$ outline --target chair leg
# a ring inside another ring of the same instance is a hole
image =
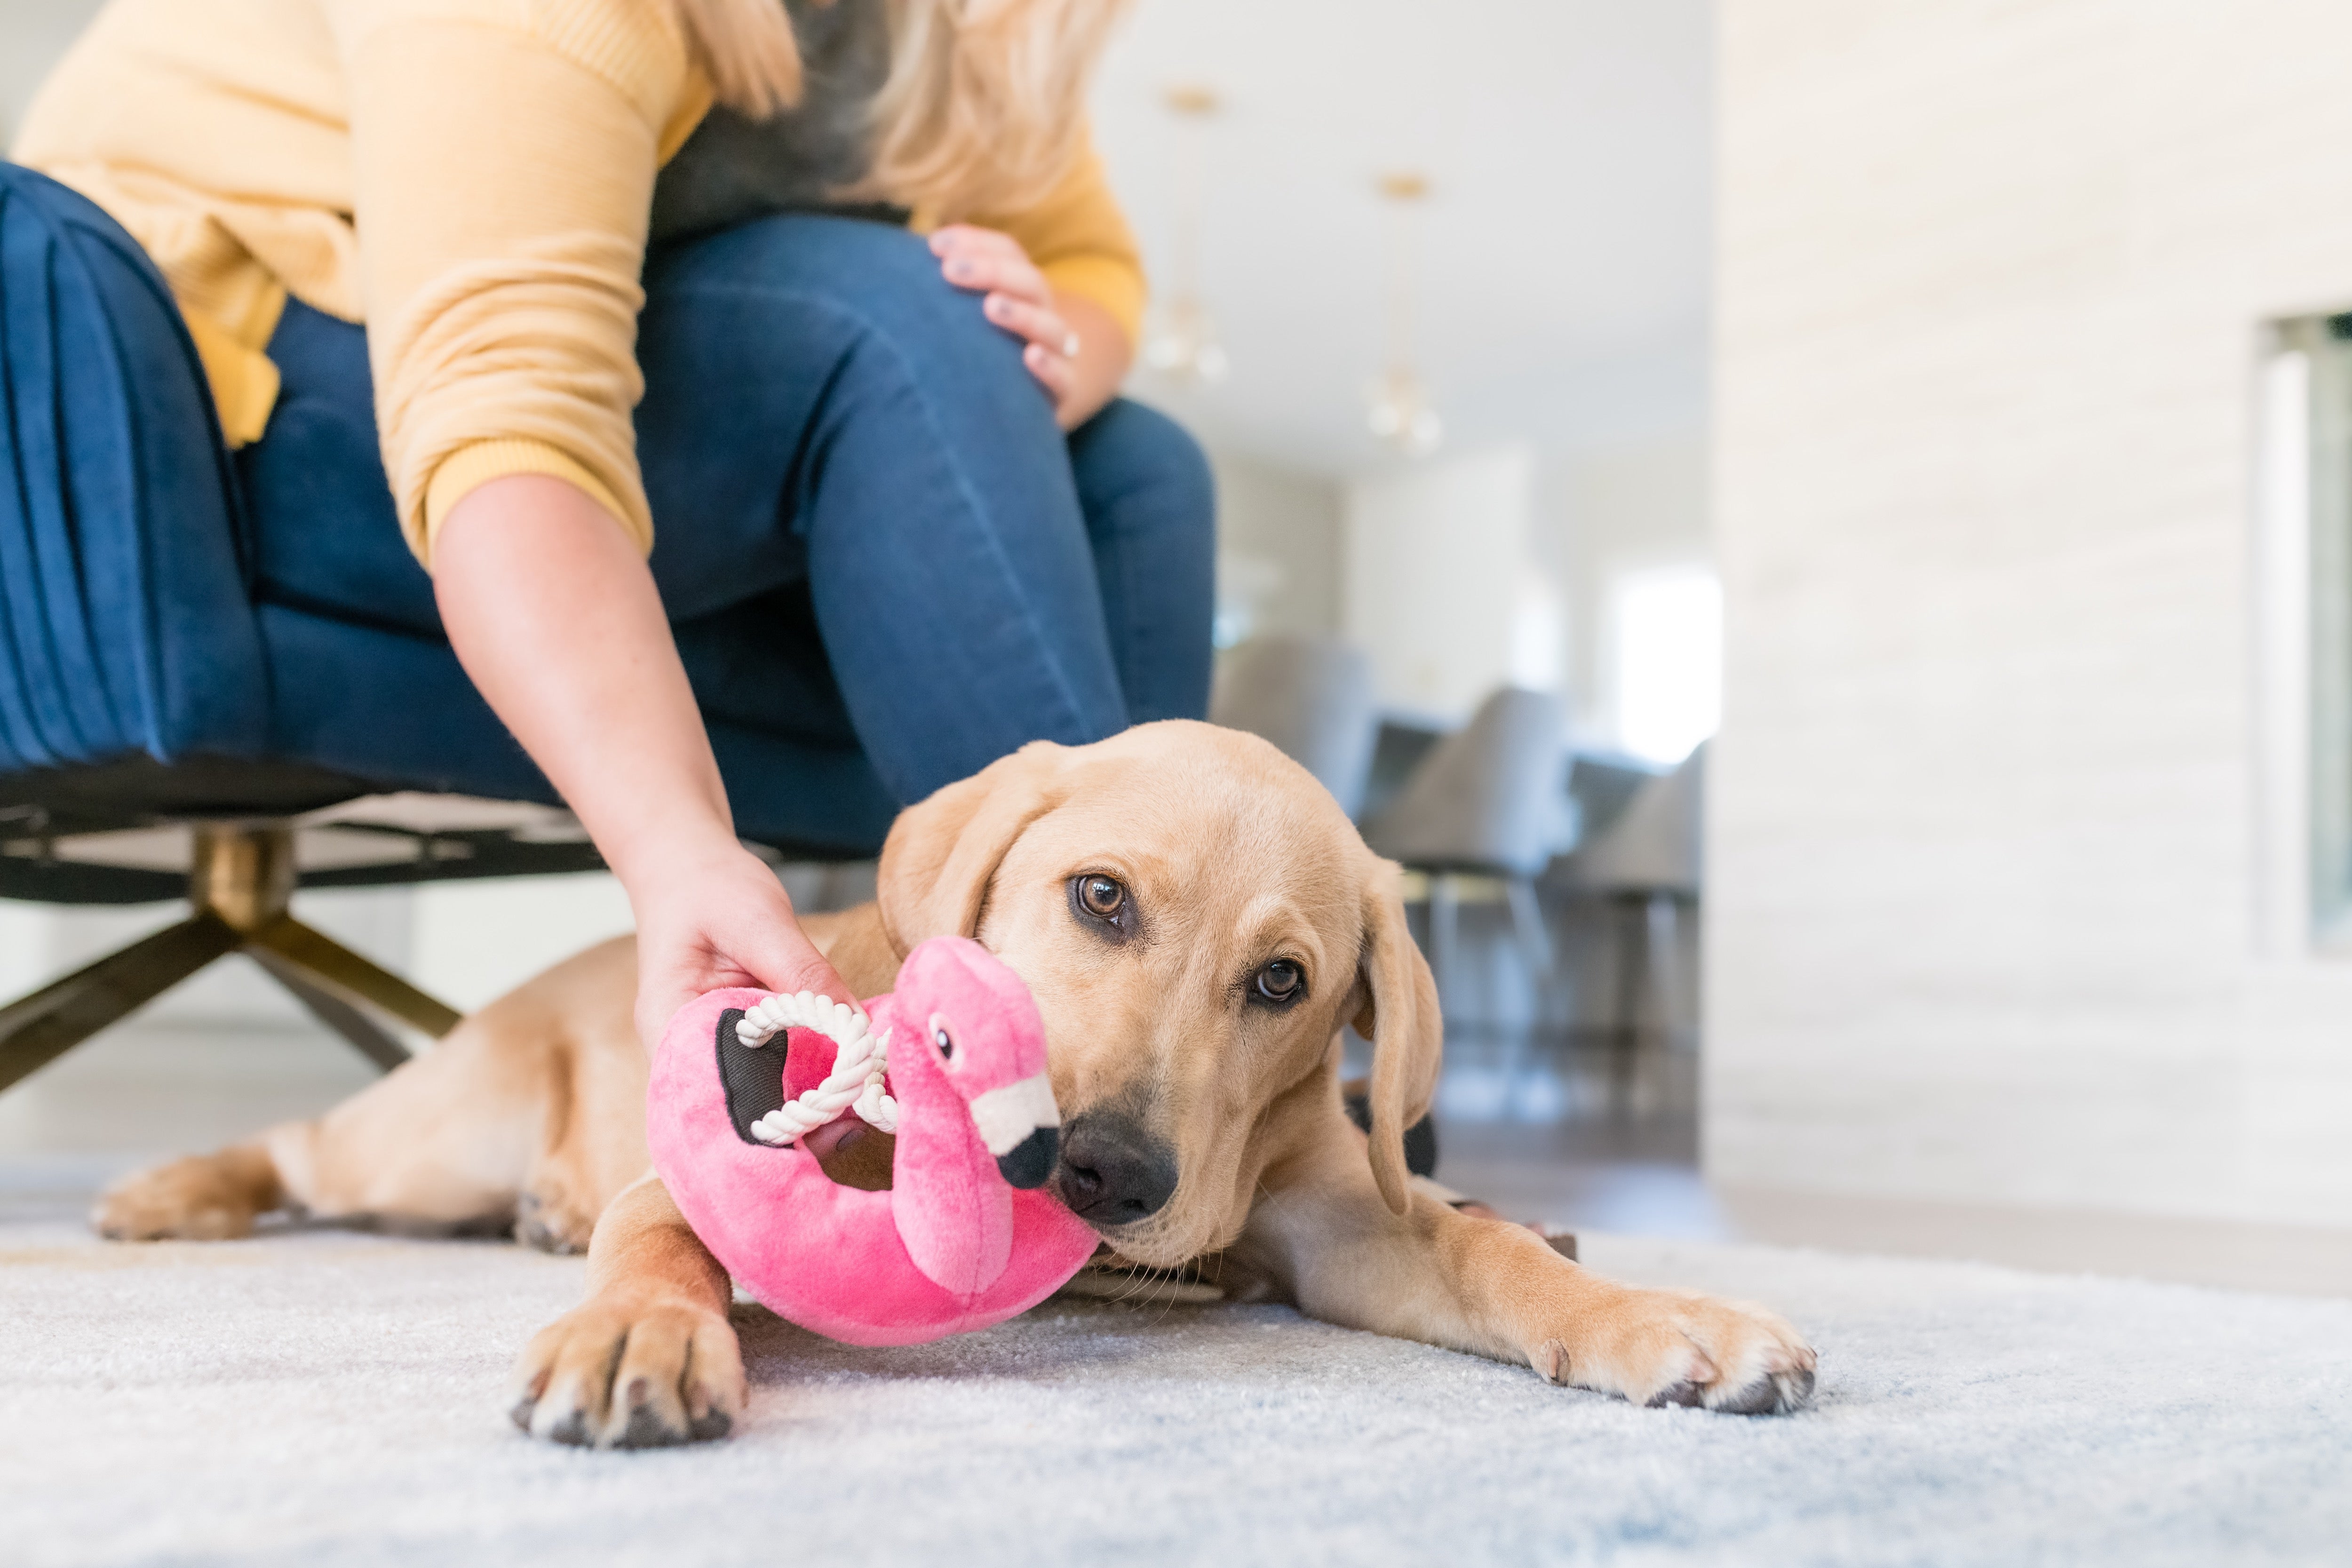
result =
[[[301,1002],[313,1016],[346,1040],[382,1071],[389,1072],[413,1059],[412,1054],[400,1041],[350,1002],[311,980],[302,969],[272,950],[256,945],[246,951],[262,968]]]
[[[1623,1110],[1630,1103],[1633,1064],[1640,1045],[1641,1010],[1649,968],[1649,926],[1648,903],[1645,900],[1616,901],[1621,926],[1626,927],[1621,949],[1615,1010],[1617,1014],[1612,1067],[1612,1100],[1616,1110]]]
[[[1459,900],[1458,890],[1451,872],[1433,870],[1427,873],[1432,974],[1439,992],[1441,1018],[1451,1012],[1459,1000],[1453,992],[1457,948]]]
[[[1530,1013],[1525,1026],[1510,1030],[1503,1067],[1507,1095],[1516,1104],[1529,1049],[1545,1023],[1553,952],[1531,879],[1511,876],[1505,879],[1507,915],[1527,972]]]
[[[1661,892],[1652,895],[1643,910],[1649,958],[1649,979],[1656,1012],[1658,1038],[1662,1048],[1673,1049],[1682,1016],[1680,1005],[1683,985],[1680,943],[1681,933],[1680,905],[1671,893]]]
[[[198,823],[189,885],[194,915],[0,1009],[0,1090],[10,1086],[229,952],[246,950],[322,1021],[387,1071],[410,1058],[410,1053],[361,1009],[371,1005],[438,1039],[457,1024],[459,1014],[289,915],[287,909],[297,881],[293,827],[289,823],[233,821]]]
[[[240,934],[215,914],[205,912],[152,934],[0,1009],[0,1090],[9,1087],[68,1050],[241,945]]]
[[[1514,934],[1519,943],[1523,961],[1527,965],[1538,1012],[1540,1018],[1545,989],[1552,973],[1554,951],[1532,879],[1514,877],[1506,882],[1507,907]]]
[[[289,915],[283,916],[249,933],[245,940],[250,947],[270,952],[297,970],[310,983],[349,1003],[369,1004],[438,1039],[457,1026],[462,1016],[423,992]]]

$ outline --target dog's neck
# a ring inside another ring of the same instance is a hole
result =
[[[894,989],[901,958],[890,942],[877,904],[869,901],[838,912],[807,916],[803,921],[803,929],[856,995],[867,998]]]

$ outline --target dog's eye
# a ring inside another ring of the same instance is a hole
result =
[[[1279,959],[1267,963],[1255,978],[1254,988],[1258,997],[1267,1003],[1281,1006],[1293,1002],[1303,993],[1304,974],[1299,965],[1286,959]]]
[[[1115,920],[1126,905],[1126,890],[1120,883],[1108,876],[1091,875],[1080,879],[1079,898],[1088,912],[1105,920]]]
[[[1115,943],[1125,942],[1137,933],[1138,919],[1135,904],[1125,886],[1114,877],[1101,873],[1086,873],[1071,878],[1068,887],[1071,911],[1092,934]]]

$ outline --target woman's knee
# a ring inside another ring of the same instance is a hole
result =
[[[877,368],[892,365],[917,380],[986,396],[1028,382],[1017,342],[985,319],[979,296],[948,284],[924,239],[908,230],[869,220],[794,213],[758,220],[677,247],[659,258],[648,276],[649,310],[698,294],[722,293],[730,300],[738,328],[760,335],[761,297],[798,327],[815,315],[835,323],[835,348],[858,343],[886,351],[866,359]]]
[[[837,563],[845,551],[903,560],[911,538],[961,523],[1009,528],[1059,526],[1076,542],[1079,530],[1059,435],[1012,341],[984,320],[977,298],[947,285],[923,241],[905,231],[869,222],[795,215],[757,221],[663,252],[650,269],[638,348],[647,384],[636,423],[647,489],[666,535],[654,558],[666,597],[682,613],[701,614],[740,598],[747,570],[779,582],[807,568],[803,546]]]

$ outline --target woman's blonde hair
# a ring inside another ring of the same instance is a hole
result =
[[[1044,197],[1082,152],[1086,132],[1085,95],[1097,60],[1128,0],[867,0],[887,5],[891,45],[891,68],[873,104],[874,153],[868,176],[855,194],[898,202],[942,222],[1018,210]],[[758,119],[799,101],[803,67],[784,0],[676,0],[690,46],[721,103]]]

